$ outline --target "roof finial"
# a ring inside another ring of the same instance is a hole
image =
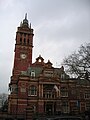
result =
[[[21,20],[20,27],[22,26],[22,22]]]
[[[30,24],[30,30],[31,28],[31,22]]]
[[[25,15],[25,19],[27,19],[27,12]]]

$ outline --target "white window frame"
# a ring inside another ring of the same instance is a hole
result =
[[[33,69],[31,72],[31,77],[34,78],[35,76],[35,71]]]
[[[29,87],[28,95],[31,96],[37,96],[37,90],[36,86],[33,85]],[[33,95],[32,93],[33,91]]]

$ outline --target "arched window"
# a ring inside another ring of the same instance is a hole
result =
[[[20,44],[22,44],[22,38],[20,38]]]
[[[34,78],[35,78],[35,71],[33,69],[31,72],[31,77]]]
[[[24,37],[24,44],[26,44],[26,39]]]
[[[29,46],[29,38],[27,41],[27,42]]]
[[[33,85],[29,87],[28,95],[31,96],[37,96],[37,90],[36,86]]]

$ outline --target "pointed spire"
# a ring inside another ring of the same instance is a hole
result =
[[[27,12],[25,15],[25,19],[27,19]]]
[[[25,27],[29,27],[27,17],[27,12],[25,15],[25,19],[23,21],[22,25]]]

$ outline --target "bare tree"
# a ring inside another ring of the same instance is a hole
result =
[[[1,94],[0,95],[0,111],[6,111],[7,109],[8,104],[7,97],[8,95],[4,93],[3,93]]]
[[[89,80],[90,78],[90,43],[86,43],[85,45],[81,45],[77,52],[75,52],[67,57],[67,58],[64,59],[63,63],[66,69],[66,72],[69,73],[69,74],[74,76],[75,77],[82,79],[83,78]]]

